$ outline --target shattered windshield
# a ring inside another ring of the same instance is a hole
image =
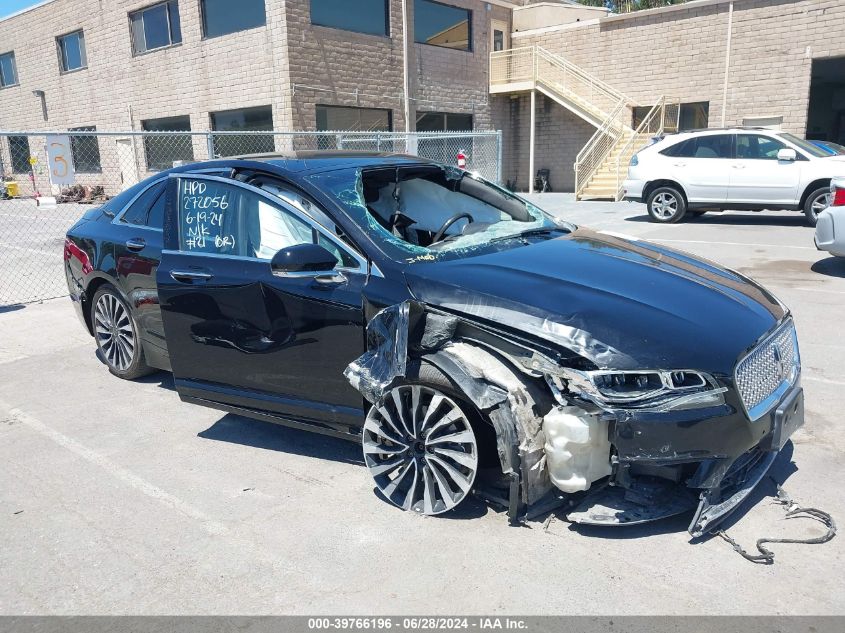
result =
[[[427,164],[337,170],[309,176],[312,183],[337,199],[348,214],[388,256],[395,260],[410,263],[460,258],[522,245],[527,238],[554,237],[574,229],[572,225],[554,220],[534,205],[493,184],[457,168]]]

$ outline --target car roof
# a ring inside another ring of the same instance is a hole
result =
[[[383,152],[336,150],[300,150],[296,151],[261,154],[253,154],[234,157],[229,160],[254,161],[264,163],[288,172],[319,172],[347,168],[353,168],[387,166],[409,164],[432,163],[430,160],[411,155]]]

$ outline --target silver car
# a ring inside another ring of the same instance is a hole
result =
[[[815,233],[815,243],[818,250],[826,251],[835,256],[845,257],[845,178],[834,178],[831,183],[830,205],[818,215]]]

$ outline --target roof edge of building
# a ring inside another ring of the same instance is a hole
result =
[[[738,2],[742,0],[691,0],[690,2],[620,14],[613,14],[594,19],[527,30],[512,33],[512,38],[528,37],[556,31],[588,26],[606,22],[615,22],[646,17],[660,14],[669,13],[734,2]]]

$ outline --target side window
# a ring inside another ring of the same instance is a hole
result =
[[[673,157],[696,158],[731,158],[731,135],[725,134],[718,135],[710,135],[694,137],[671,146],[661,152],[665,155]]]
[[[334,254],[340,266],[351,267],[357,266],[357,261],[331,240],[313,230],[311,225],[285,206],[281,201],[277,205],[260,194],[238,185],[222,182],[187,178],[180,180],[179,199],[179,236],[180,250],[270,260],[281,249],[298,244],[317,242]]]
[[[770,137],[751,134],[738,134],[737,139],[736,158],[742,159],[777,160],[777,153],[782,149],[786,148],[786,145],[779,141]]]
[[[732,157],[731,146],[731,135],[723,134],[711,135],[697,137],[695,151],[693,157],[698,158],[710,158],[729,159]]]
[[[695,139],[688,139],[688,140],[677,143],[668,147],[660,152],[661,154],[672,157],[690,157],[694,154],[695,148]]]
[[[122,222],[135,225],[161,228],[163,221],[163,212],[165,181],[161,180],[149,187],[137,198],[131,204],[121,218]],[[160,204],[162,207],[158,216],[157,223],[153,223],[153,214],[150,209]]]

